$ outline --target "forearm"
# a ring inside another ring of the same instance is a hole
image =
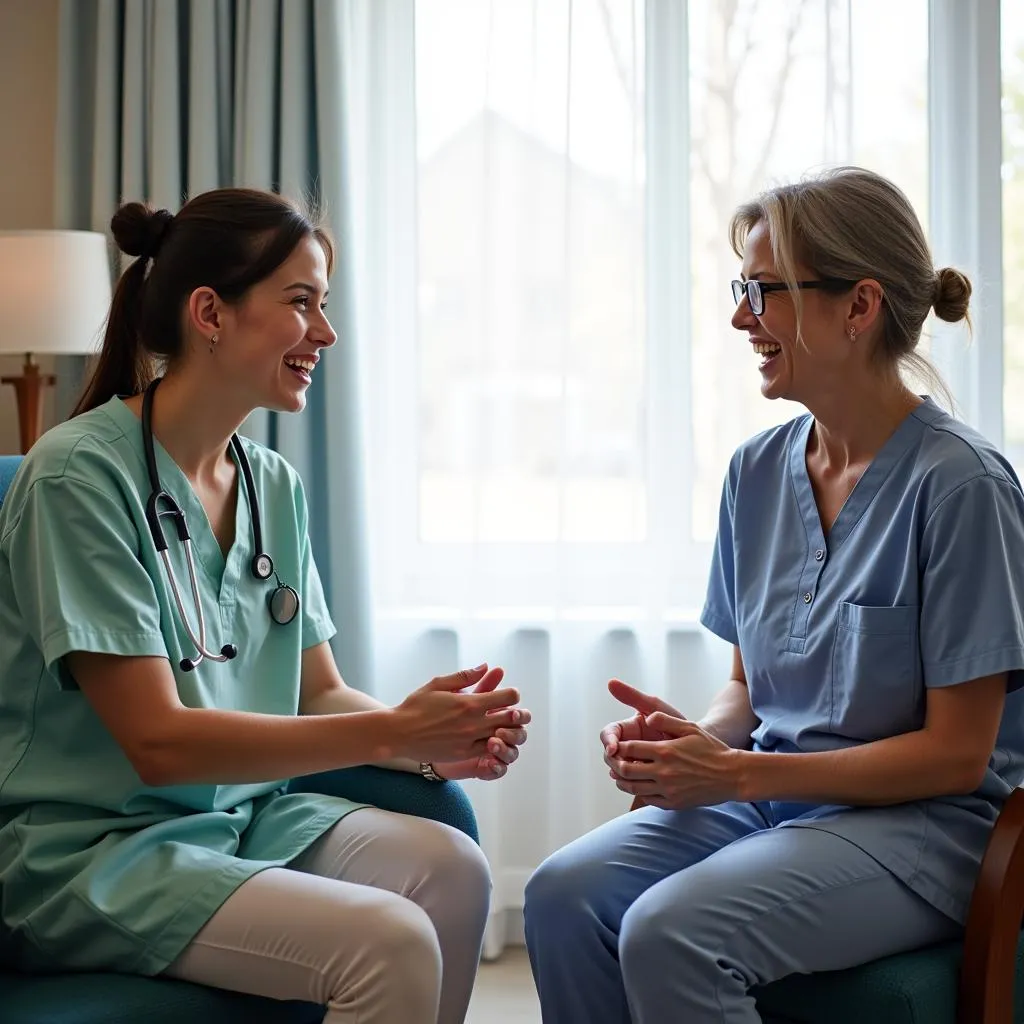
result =
[[[266,715],[225,710],[184,708],[174,713],[166,728],[150,741],[137,760],[136,767],[143,781],[151,785],[206,784],[240,784],[262,782],[370,763],[381,763],[391,756],[392,710],[377,708],[356,713],[315,716]]]
[[[379,711],[388,707],[375,698],[350,686],[346,685],[326,691],[310,702],[303,710],[303,714],[313,716],[346,714]],[[419,773],[419,762],[408,758],[392,757],[388,758],[378,758],[364,762],[376,766],[415,773]]]
[[[742,680],[731,679],[721,691],[717,694],[707,712],[697,724],[729,746],[740,749],[750,748],[752,734],[759,724],[759,720],[752,709],[747,686]]]
[[[877,741],[826,752],[781,754],[750,751],[735,751],[738,798],[745,801],[780,800],[832,804],[883,806],[939,796],[970,793],[980,785],[981,777],[976,763],[922,729]]]

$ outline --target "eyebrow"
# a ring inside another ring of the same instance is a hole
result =
[[[315,285],[304,282],[297,282],[287,286],[282,290],[286,291],[301,290],[313,292],[319,292],[319,289]],[[326,289],[322,294],[326,297],[329,293],[329,289]]]

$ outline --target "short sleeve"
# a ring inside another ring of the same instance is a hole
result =
[[[722,488],[718,528],[712,556],[707,593],[700,621],[709,630],[733,645],[739,644],[736,620],[734,553],[735,465],[735,458]]]
[[[995,476],[981,476],[965,482],[941,501],[924,525],[921,549],[921,587],[920,644],[926,687],[946,686],[1008,671],[1010,691],[1024,685],[1024,497],[1013,481]]]
[[[332,638],[337,631],[329,612],[321,580],[313,554],[309,533],[309,522],[308,509],[301,483],[296,476],[296,489],[295,500],[298,506],[299,516],[301,563],[300,568],[301,590],[301,649],[307,649]]]
[[[67,654],[75,650],[131,656],[166,656],[166,646],[160,628],[160,610],[153,582],[139,558],[139,533],[124,504],[114,495],[74,477],[41,478],[32,483],[7,535],[2,539],[23,624],[43,655],[47,668],[57,676],[63,688],[75,688],[74,682],[58,662]]]

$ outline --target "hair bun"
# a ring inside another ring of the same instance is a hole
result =
[[[174,216],[166,209],[154,210],[140,202],[130,202],[120,207],[111,219],[111,228],[114,239],[120,250],[128,255],[151,259],[156,256]]]
[[[941,320],[952,323],[959,322],[967,317],[972,288],[971,282],[962,272],[951,267],[943,267],[936,272],[933,302],[935,313]]]

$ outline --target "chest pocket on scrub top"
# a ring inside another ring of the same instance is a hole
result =
[[[841,601],[838,611],[832,662],[832,693],[831,728],[840,735],[862,740],[874,740],[918,727],[915,676],[918,608],[908,606],[870,606]]]

